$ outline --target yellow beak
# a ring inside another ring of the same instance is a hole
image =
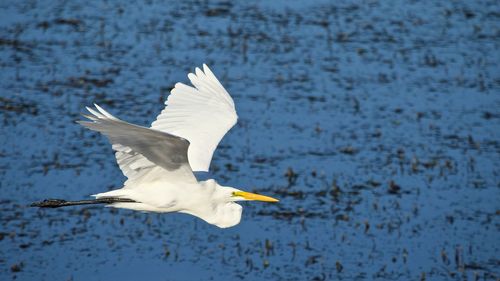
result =
[[[233,192],[233,196],[243,197],[244,199],[249,200],[259,201],[270,202],[277,202],[280,200],[270,197],[266,196],[248,192],[242,191],[235,191],[237,192]]]

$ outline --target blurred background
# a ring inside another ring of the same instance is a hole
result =
[[[498,280],[500,276],[500,121],[499,24],[500,4],[496,1],[229,1],[1,1],[0,5],[0,280],[460,280]],[[39,210],[26,205],[45,198],[83,199],[95,193],[120,187],[125,179],[118,168],[107,140],[75,123],[86,106],[96,102],[116,116],[130,122],[149,126],[164,106],[164,102],[176,82],[188,83],[187,73],[206,62],[234,98],[240,121],[224,138],[212,160],[212,175],[222,184],[281,198],[280,204],[245,203],[242,221],[236,228],[220,229],[191,216],[179,214],[152,214],[96,207]]]

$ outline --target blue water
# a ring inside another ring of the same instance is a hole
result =
[[[123,1],[3,1],[0,5],[0,233],[0,280],[369,280],[498,280],[500,276],[500,119],[499,25],[500,5],[495,1],[456,1],[452,3],[433,1],[217,1]],[[74,123],[86,106],[96,102],[121,119],[147,126],[163,108],[163,103],[175,82],[188,82],[186,73],[207,62],[234,98],[240,121],[224,138],[214,156],[211,171],[219,183],[280,198],[280,204],[245,202],[242,223],[230,229],[220,229],[183,214],[151,214],[97,207],[40,210],[26,207],[32,202],[47,198],[81,199],[122,185],[124,178],[116,164],[108,140]]]

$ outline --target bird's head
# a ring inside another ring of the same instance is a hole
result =
[[[253,201],[274,202],[278,202],[279,200],[271,197],[249,192],[243,191],[235,188],[229,187],[222,187],[223,193],[223,202],[217,206],[217,221],[212,222],[219,227],[224,228],[236,225],[240,222],[242,211],[242,206],[234,202],[239,201]]]
[[[224,228],[234,226],[240,222],[243,207],[236,203],[236,201],[253,201],[276,202],[280,201],[274,198],[244,191],[232,187],[219,185],[212,179],[208,179],[210,180],[200,182],[202,187],[212,195],[210,199],[212,208],[212,212],[196,212],[183,210],[183,212],[197,216],[211,224],[213,224],[219,227]]]

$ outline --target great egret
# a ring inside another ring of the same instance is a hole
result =
[[[194,72],[187,75],[194,87],[177,83],[165,103],[165,108],[149,128],[144,127],[125,122],[115,117],[96,104],[94,109],[87,107],[90,115],[82,115],[90,121],[77,121],[83,126],[106,135],[112,144],[118,165],[127,179],[122,188],[93,195],[95,200],[70,201],[55,199],[50,199],[31,204],[37,207],[56,207],[87,204],[107,204],[112,207],[151,212],[179,212],[193,215],[221,228],[232,227],[241,221],[242,207],[234,201],[253,200],[272,202],[278,202],[274,198],[247,192],[231,187],[218,185],[215,180],[198,181],[192,171],[208,171],[214,150],[227,131],[236,124],[237,116],[233,100],[205,63],[202,70],[197,67]]]

